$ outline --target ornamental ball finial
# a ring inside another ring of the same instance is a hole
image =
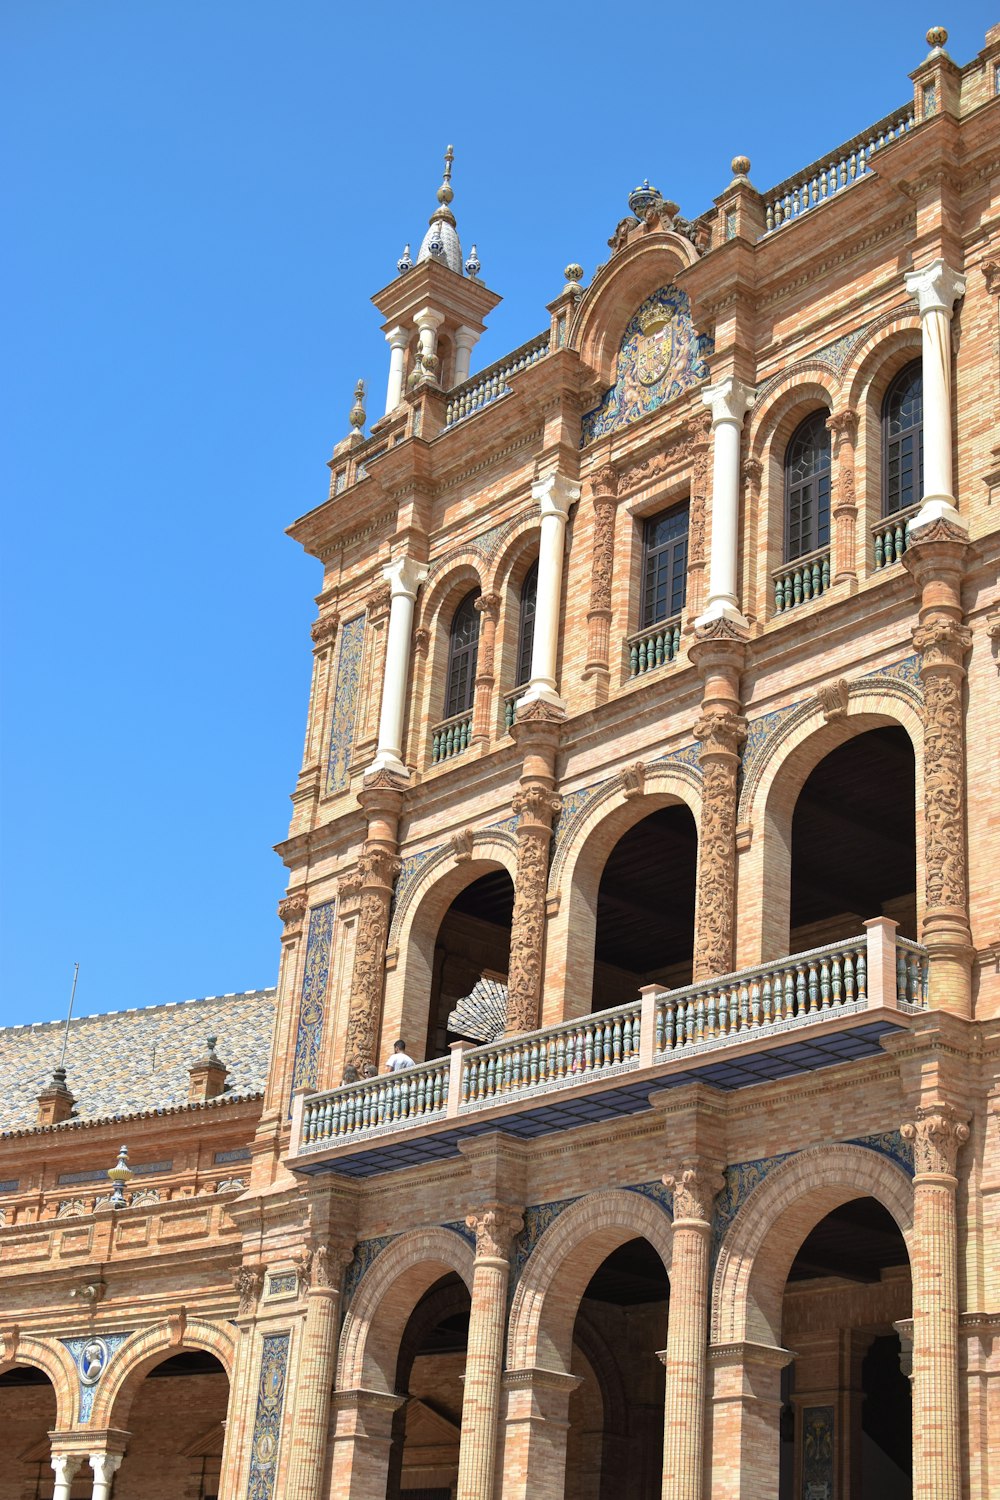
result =
[[[663,202],[662,196],[656,187],[652,186],[647,178],[630,193],[628,200],[629,209],[635,216],[641,220],[652,210],[660,208]]]
[[[404,247],[403,255],[397,260],[397,268],[400,274],[404,274],[412,268],[413,264],[411,253],[411,246],[408,242]]]
[[[938,26],[934,26],[929,29],[926,34],[926,40],[928,45],[935,50],[940,50],[944,48],[948,39],[948,32],[944,27]]]
[[[584,274],[583,267],[577,263],[569,263],[564,270],[565,285],[563,290],[574,295],[578,295],[582,289],[580,285]]]
[[[356,385],[354,395],[354,402],[349,414],[349,420],[352,428],[360,433],[364,426],[366,419],[366,413],[364,403],[366,388],[364,380],[359,379]]]
[[[471,251],[469,257],[465,263],[465,270],[467,275],[474,280],[478,278],[481,270],[481,264],[478,257],[477,248],[476,244],[472,244]]]
[[[133,1175],[133,1171],[128,1164],[128,1152],[127,1145],[123,1144],[120,1149],[115,1166],[108,1170],[107,1175],[112,1184],[112,1190],[109,1201],[111,1207],[120,1208],[128,1206],[124,1190],[127,1184]]]
[[[731,162],[731,169],[735,178],[740,178],[748,176],[751,165],[750,159],[744,155],[736,155]]]

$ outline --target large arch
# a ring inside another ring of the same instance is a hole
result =
[[[596,275],[577,308],[567,343],[577,349],[582,359],[593,371],[598,382],[605,387],[613,384],[616,358],[624,329],[637,308],[656,288],[670,284],[679,272],[698,260],[697,252],[691,242],[671,231],[653,231],[632,242],[612,257]]]
[[[384,1393],[393,1392],[400,1342],[410,1314],[426,1291],[445,1275],[455,1272],[472,1292],[474,1253],[469,1243],[455,1232],[437,1227],[410,1231],[398,1237],[377,1256],[362,1279],[344,1320],[339,1347],[336,1386],[337,1391],[363,1390]]]
[[[135,1333],[114,1354],[96,1390],[90,1425],[97,1428],[109,1427],[127,1430],[130,1409],[144,1378],[153,1367],[185,1350],[199,1350],[214,1356],[223,1367],[231,1384],[235,1362],[236,1336],[226,1327],[198,1318],[168,1319]]]
[[[664,1210],[642,1194],[624,1189],[609,1189],[585,1196],[563,1211],[543,1234],[529,1258],[514,1295],[510,1314],[507,1365],[509,1370],[545,1369],[564,1374],[570,1373],[574,1326],[579,1305],[594,1272],[615,1249],[636,1238],[646,1239],[660,1257],[669,1280],[672,1254],[672,1224]]]
[[[30,1366],[42,1371],[48,1378],[56,1394],[58,1431],[66,1431],[77,1424],[79,1406],[79,1381],[77,1369],[69,1352],[61,1342],[55,1340],[49,1341],[14,1331],[3,1337],[3,1346],[0,1352],[0,1375],[19,1365]]]
[[[873,1197],[888,1211],[901,1232],[912,1263],[913,1253],[913,1186],[906,1173],[882,1154],[861,1146],[837,1144],[800,1151],[774,1168],[749,1195],[731,1223],[720,1248],[713,1283],[711,1305],[711,1343],[726,1346],[745,1341],[777,1349],[781,1344],[782,1301],[787,1276],[798,1249],[811,1229],[836,1208],[857,1197]]]
[[[383,1050],[401,1035],[412,1047],[422,1048],[427,1026],[433,974],[434,949],[440,925],[452,902],[468,886],[485,875],[503,869],[514,883],[516,875],[516,840],[512,832],[500,830],[461,831],[462,837],[433,850],[410,886],[400,892],[390,929],[387,953],[388,966],[382,1028]]]
[[[660,809],[680,804],[691,812],[696,827],[700,827],[701,781],[696,767],[667,761],[644,765],[640,773],[633,767],[606,781],[570,819],[558,838],[549,879],[549,903],[558,895],[558,908],[549,920],[546,941],[546,984],[544,989],[542,1025],[549,1025],[589,1012],[593,985],[598,891],[607,859],[620,839],[645,818]]]
[[[738,815],[738,825],[752,829],[750,844],[740,855],[737,948],[738,969],[787,955],[789,930],[792,820],[798,795],[811,771],[834,749],[870,729],[899,725],[906,733],[914,753],[915,787],[914,817],[917,869],[923,866],[923,772],[921,698],[918,687],[899,677],[875,676],[835,687],[835,711],[831,713],[829,697],[814,697],[791,709],[745,763]],[[918,926],[922,915],[922,893],[917,889]]]

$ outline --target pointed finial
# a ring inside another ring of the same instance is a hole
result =
[[[397,263],[397,268],[400,274],[404,274],[412,268],[413,264],[411,256],[411,248],[410,243],[406,243],[402,254]]]
[[[110,1207],[115,1208],[123,1208],[128,1206],[124,1191],[126,1185],[134,1174],[128,1163],[128,1150],[127,1145],[123,1144],[120,1149],[115,1166],[108,1170],[107,1176],[112,1183],[112,1191],[110,1197]]]
[[[454,153],[453,146],[449,144],[446,151],[444,160],[445,164],[442,185],[438,192],[438,198],[440,203],[451,203],[453,196],[453,192],[450,185],[452,172],[452,164],[454,160]]]
[[[477,279],[481,270],[481,265],[478,257],[476,244],[472,244],[470,255],[465,264],[465,270],[470,279]]]
[[[359,379],[355,385],[354,402],[349,414],[349,419],[351,426],[360,435],[366,421],[366,413],[364,404],[366,389],[364,380]]]

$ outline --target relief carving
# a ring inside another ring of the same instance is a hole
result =
[[[538,1024],[546,914],[545,901],[548,872],[548,853],[552,827],[541,821],[525,821],[526,804],[522,799],[520,807],[515,806],[522,819],[518,832],[517,874],[512,922],[508,984],[507,1034],[534,1029]],[[531,799],[538,809],[537,813],[527,815],[542,818],[542,803],[547,798],[550,807],[558,800],[538,788],[529,788],[540,797]],[[525,796],[519,792],[515,804]]]
[[[644,791],[646,768],[645,763],[639,760],[621,769],[618,774],[620,783],[626,799],[631,799],[642,795]]]
[[[925,891],[928,910],[946,906],[965,912],[967,901],[967,876],[965,842],[965,769],[962,692],[962,658],[971,646],[971,631],[953,618],[934,619],[913,629],[913,641],[921,655],[924,692],[925,822]]]
[[[492,1204],[477,1212],[471,1212],[466,1218],[466,1226],[476,1234],[476,1257],[508,1261],[513,1240],[523,1227],[524,1222],[520,1211],[505,1204]]]
[[[278,915],[285,927],[286,935],[291,936],[300,931],[307,909],[307,897],[305,891],[300,891],[287,896],[279,902],[277,910]]]
[[[822,687],[817,692],[816,697],[826,721],[845,716],[848,710],[849,690],[849,685],[846,679],[840,678]]]
[[[452,833],[449,840],[456,862],[464,862],[471,859],[474,845],[474,831],[469,827]]]
[[[590,611],[610,611],[614,556],[614,528],[616,508],[616,500],[603,496],[594,498],[594,546],[592,564]]]
[[[992,260],[983,261],[981,268],[986,284],[988,294],[993,295],[1000,294],[1000,262]]]
[[[903,1123],[901,1130],[902,1137],[913,1144],[916,1175],[931,1174],[955,1175],[958,1150],[970,1137],[969,1125],[960,1118],[952,1105],[941,1105],[916,1109],[914,1120]]]
[[[708,1227],[711,1223],[713,1201],[724,1185],[724,1176],[718,1166],[695,1162],[687,1162],[676,1173],[663,1176],[662,1182],[673,1194],[673,1216],[675,1225],[684,1220],[696,1221]]]
[[[720,712],[702,715],[694,726],[695,736],[703,743],[699,758],[703,769],[703,786],[697,903],[695,978],[726,973],[732,969],[735,922],[737,782],[741,746],[746,733],[746,722],[741,715]]]
[[[401,861],[385,847],[377,846],[365,850],[359,860],[361,890],[346,1036],[346,1058],[361,1072],[366,1065],[375,1064],[392,888],[401,868]]]
[[[239,1297],[239,1316],[250,1316],[254,1313],[263,1285],[264,1267],[259,1264],[240,1265],[233,1273],[233,1282]]]
[[[336,612],[328,615],[322,615],[311,625],[311,637],[317,649],[321,649],[334,644],[339,628],[339,616]]]

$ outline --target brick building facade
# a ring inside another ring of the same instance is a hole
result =
[[[332,459],[329,496],[289,531],[323,566],[305,747],[283,856],[289,872],[277,990],[143,1013],[141,1046],[122,1017],[73,1024],[65,1069],[52,1078],[53,1028],[18,1028],[4,1036],[16,1080],[0,1150],[0,1498],[299,1500],[606,1500],[621,1493],[647,1500],[986,1500],[1000,1491],[1000,1089],[1000,771],[997,746],[1000,634],[1000,27],[973,62],[958,67],[935,29],[906,105],[765,194],[742,157],[710,210],[690,221],[648,183],[636,189],[590,282],[571,264],[540,336],[473,377],[471,352],[497,299],[459,248],[449,156],[421,249],[376,298],[390,352],[385,412],[366,433],[363,389]],[[133,1177],[87,1189],[126,1141]],[[387,1070],[399,1036],[416,1066]]]

